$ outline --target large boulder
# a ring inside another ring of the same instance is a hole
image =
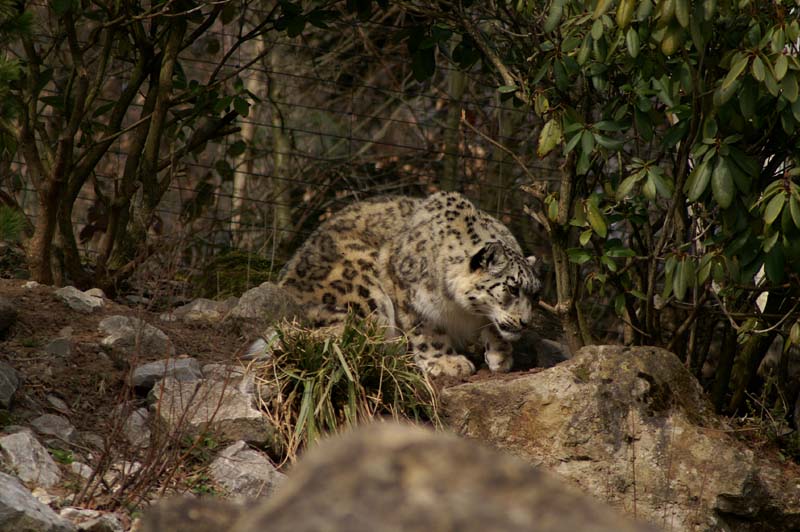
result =
[[[514,458],[454,436],[397,424],[378,424],[323,443],[303,457],[278,492],[255,510],[243,513],[230,532],[299,532],[324,530],[347,532],[415,531],[506,532],[529,530],[547,532],[579,530],[583,532],[651,530],[635,523]]]
[[[779,530],[800,529],[800,484],[795,476],[786,474],[787,465],[768,462],[731,436],[713,412],[700,387],[674,354],[658,348],[629,348],[618,346],[594,346],[581,349],[574,358],[547,370],[510,379],[497,379],[462,384],[443,391],[443,413],[448,424],[471,438],[505,449],[574,483],[586,491],[634,515],[671,530]]]
[[[249,443],[278,449],[276,431],[261,412],[253,406],[253,397],[224,382],[205,380],[185,382],[168,376],[156,384],[150,392],[151,410],[155,413],[156,419],[170,430],[190,435],[195,435],[208,431],[215,435],[218,440],[229,441],[243,440]]]
[[[20,482],[17,478],[0,472],[0,530],[7,531],[34,532],[71,532],[76,529],[70,522],[60,517],[50,508],[35,498]]]

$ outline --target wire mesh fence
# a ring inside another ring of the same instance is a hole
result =
[[[238,36],[247,31],[246,25],[232,28],[218,24],[181,55],[175,81],[188,87],[196,81],[232,72],[231,82],[240,84],[253,98],[236,123],[239,131],[192,153],[173,157],[162,173],[169,173],[169,186],[155,210],[156,218],[150,233],[165,239],[178,239],[185,248],[181,267],[196,271],[213,256],[235,248],[265,258],[279,266],[323,218],[352,201],[380,194],[426,194],[442,188],[459,190],[509,225],[529,252],[545,243],[535,223],[522,212],[526,199],[519,187],[534,178],[544,181],[555,179],[557,168],[552,161],[536,160],[534,149],[539,124],[531,110],[500,99],[490,78],[477,67],[465,73],[444,63],[432,79],[423,83],[415,82],[404,45],[391,39],[386,30],[399,24],[388,15],[382,22],[340,22],[327,29],[315,28],[294,39],[270,35],[242,46],[232,46]],[[132,148],[127,134],[119,136],[78,193],[72,217],[82,253],[89,262],[106,228],[107,212]],[[33,221],[38,216],[35,190],[24,158],[17,153],[1,186],[12,194]],[[132,66],[120,61],[97,104],[112,105],[127,82]],[[130,107],[124,123],[134,126],[144,113],[142,98],[137,98]],[[59,98],[59,84],[53,81],[42,90],[48,97]],[[171,155],[174,137],[163,141],[162,154]],[[47,34],[37,36],[45,43]],[[172,135],[189,134],[173,130]]]

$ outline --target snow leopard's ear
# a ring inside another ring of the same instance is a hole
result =
[[[506,254],[501,243],[494,241],[487,244],[476,252],[472,257],[470,261],[470,270],[475,271],[479,269],[492,270],[496,271],[501,270],[506,266],[507,260]]]

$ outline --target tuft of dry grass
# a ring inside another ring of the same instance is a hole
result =
[[[371,321],[350,317],[341,328],[311,329],[293,322],[285,322],[276,327],[277,337],[271,356],[266,360],[254,362],[249,370],[260,385],[262,409],[279,432],[283,441],[285,459],[294,462],[298,452],[323,436],[360,423],[387,416],[397,420],[404,419],[439,426],[436,391],[428,377],[417,368],[403,338],[386,339],[382,329]]]

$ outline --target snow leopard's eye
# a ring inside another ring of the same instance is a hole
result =
[[[511,295],[515,297],[518,297],[520,292],[519,287],[519,285],[515,284],[513,285],[508,285],[508,290]]]

